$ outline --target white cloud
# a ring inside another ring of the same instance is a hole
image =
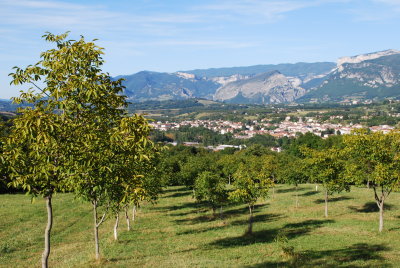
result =
[[[196,7],[200,10],[206,10],[218,12],[224,14],[226,18],[241,20],[249,22],[266,23],[273,23],[283,18],[286,13],[310,7],[331,3],[346,3],[353,0],[301,0],[297,1],[289,0],[274,0],[270,1],[258,0],[232,0],[230,1],[221,1],[216,4],[205,5]]]
[[[159,27],[165,34],[165,29],[167,25],[183,24],[196,22],[200,19],[196,15],[176,14],[163,13],[147,15],[128,14],[123,11],[111,11],[104,6],[100,5],[92,5],[74,4],[58,1],[53,1],[37,0],[33,1],[25,0],[0,0],[0,24],[16,26],[24,28],[71,29],[79,31],[83,30],[108,31],[114,31],[126,29],[149,29]],[[153,33],[158,34],[155,30]]]

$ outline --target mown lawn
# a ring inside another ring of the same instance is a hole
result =
[[[374,203],[372,189],[353,188],[351,192],[333,196],[329,205],[329,218],[324,218],[323,192],[316,192],[313,185],[301,185],[299,189],[300,207],[295,209],[294,188],[289,186],[277,186],[274,195],[256,205],[253,236],[245,236],[248,212],[246,206],[232,206],[225,208],[224,219],[214,218],[212,212],[192,199],[191,192],[181,187],[172,187],[167,189],[156,205],[146,204],[140,209],[132,230],[128,233],[123,217],[120,224],[120,235],[118,243],[114,241],[112,235],[113,219],[109,219],[102,225],[100,234],[102,259],[98,264],[94,260],[92,221],[92,211],[90,205],[74,199],[71,194],[58,194],[54,199],[53,205],[55,217],[52,235],[52,250],[49,263],[53,267],[400,267],[400,193],[393,193],[388,200],[385,215],[385,228],[382,234],[378,233],[378,214]],[[46,218],[44,200],[38,199],[31,203],[30,197],[23,195],[0,195],[0,267],[39,267],[43,244],[43,234]],[[280,237],[287,238],[287,242],[275,242],[278,233]]]

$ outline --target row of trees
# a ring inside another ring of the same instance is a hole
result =
[[[399,153],[400,149],[400,135],[397,131],[386,135],[379,133],[371,133],[367,130],[359,130],[352,135],[334,136],[324,140],[312,134],[301,135],[296,139],[283,139],[279,141],[285,148],[284,153],[274,153],[266,146],[254,145],[240,152],[230,148],[216,154],[203,149],[178,146],[162,152],[149,138],[151,130],[145,118],[138,115],[130,116],[126,115],[127,103],[121,80],[113,80],[108,74],[101,71],[103,53],[101,48],[83,38],[76,41],[66,39],[68,34],[54,35],[49,33],[43,36],[48,41],[55,44],[55,48],[42,53],[39,62],[24,69],[17,68],[10,74],[14,85],[29,84],[34,88],[22,93],[14,102],[25,105],[18,110],[18,115],[12,122],[12,127],[6,131],[1,142],[0,172],[7,175],[11,186],[21,189],[34,196],[44,197],[49,218],[45,231],[45,248],[42,258],[42,267],[47,267],[50,253],[50,235],[53,222],[52,198],[56,192],[73,192],[77,197],[90,203],[93,208],[93,225],[96,259],[100,258],[98,229],[108,215],[115,215],[114,235],[116,239],[120,212],[124,212],[129,224],[128,207],[135,207],[143,200],[155,200],[163,185],[185,185],[192,189],[195,199],[208,203],[215,213],[218,207],[222,217],[222,207],[231,202],[247,204],[249,211],[249,222],[248,233],[252,233],[252,222],[255,203],[261,198],[265,198],[277,182],[295,185],[306,182],[322,184],[325,192],[325,216],[328,217],[328,202],[330,194],[347,190],[353,185],[367,185],[373,189],[375,200],[380,211],[379,231],[383,230],[383,218],[384,204],[391,192],[397,190],[400,179]],[[258,138],[267,144],[275,142],[267,136],[266,140]],[[190,135],[196,134],[188,128]],[[297,194],[295,205],[298,206]]]
[[[113,80],[108,74],[101,71],[101,67],[104,62],[102,58],[103,50],[92,42],[86,42],[83,37],[76,41],[66,39],[68,34],[58,35],[48,33],[43,36],[45,40],[55,44],[55,48],[42,53],[40,61],[23,69],[16,67],[11,75],[13,85],[28,84],[34,87],[15,98],[14,102],[26,105],[18,110],[18,116],[12,120],[12,126],[2,142],[1,169],[9,178],[11,187],[20,188],[35,197],[39,196],[45,198],[48,219],[45,231],[45,249],[42,256],[42,267],[48,267],[48,260],[50,253],[50,236],[53,223],[53,214],[52,199],[56,192],[73,192],[77,198],[87,201],[93,206],[93,224],[96,260],[100,258],[98,229],[110,213],[116,216],[115,238],[117,238],[117,230],[120,211],[124,211],[129,222],[127,210],[130,205],[135,206],[144,199],[153,200],[161,189],[158,177],[154,176],[154,164],[159,150],[149,139],[150,128],[145,118],[138,115],[130,116],[126,114],[127,102],[125,96],[121,94],[123,89],[122,80]]]
[[[231,149],[218,152],[209,152],[201,148],[176,147],[164,152],[159,168],[166,185],[185,185],[192,189],[196,200],[208,203],[214,212],[219,208],[222,214],[222,207],[229,203],[233,202],[246,204],[249,209],[249,222],[248,233],[252,232],[252,217],[254,205],[259,199],[267,197],[269,191],[274,189],[275,183],[284,183],[296,186],[302,183],[315,183],[323,186],[325,201],[325,217],[328,217],[328,206],[329,198],[332,194],[350,190],[351,186],[366,186],[372,188],[375,200],[380,212],[379,231],[383,231],[383,220],[384,204],[391,192],[397,190],[400,182],[400,164],[399,160],[400,152],[400,132],[385,134],[362,129],[355,132],[351,135],[333,136],[325,140],[312,134],[306,134],[299,137],[282,153],[275,153],[265,147],[255,145],[241,151]],[[296,189],[295,206],[299,205],[298,197]]]

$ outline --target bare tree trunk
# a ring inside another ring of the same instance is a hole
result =
[[[118,229],[117,231],[119,224],[119,211],[116,215],[116,221],[114,227],[114,240],[118,240]]]
[[[318,191],[318,184],[316,184],[315,187],[315,191]]]
[[[252,234],[253,220],[253,210],[251,205],[249,205],[249,222],[248,229],[246,233],[246,234],[250,235]]]
[[[220,209],[220,219],[223,219],[223,208],[221,204]]]
[[[328,192],[329,191],[325,190],[325,217],[328,217]]]
[[[214,206],[212,206],[213,216],[215,219],[216,211],[216,207]]]
[[[366,185],[368,189],[369,187],[370,189],[370,181],[368,180]]]
[[[275,189],[274,185],[272,188],[272,199],[274,199]]]
[[[384,223],[384,202],[386,198],[390,193],[390,191],[385,195],[383,187],[381,185],[381,189],[382,193],[380,197],[378,195],[377,190],[375,186],[373,186],[375,198],[377,205],[379,209],[379,232],[381,232],[383,231]]]
[[[99,246],[99,242],[98,227],[99,227],[98,224],[97,219],[98,221],[97,210],[97,202],[95,201],[93,202],[94,220],[94,228],[95,246],[95,256],[96,260],[99,260],[100,256]]]
[[[52,206],[51,199],[52,201],[52,196],[50,195],[45,198],[46,202],[47,214],[48,217],[47,222],[47,226],[46,226],[44,238],[45,238],[45,247],[44,251],[42,255],[42,268],[47,268],[48,266],[48,260],[50,253],[50,235],[52,227],[53,221]]]
[[[295,205],[297,209],[299,205],[298,194],[298,186],[296,183],[295,190],[296,194],[295,192],[296,196],[296,202]]]
[[[128,213],[128,207],[125,207],[125,216],[127,223],[127,229],[129,232],[131,228],[130,227],[130,221]]]
[[[232,176],[228,175],[228,183],[230,186],[231,182],[231,177]]]
[[[136,205],[133,205],[132,212],[132,221],[135,221],[136,211],[137,210]]]
[[[383,199],[380,203],[380,205],[378,202],[379,212],[379,232],[382,232],[383,231],[384,223],[384,217],[383,219],[384,213],[384,201]]]

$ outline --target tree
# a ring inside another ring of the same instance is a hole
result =
[[[301,148],[304,155],[307,157],[304,161],[306,166],[307,172],[312,182],[321,183],[325,190],[325,194],[324,198],[325,202],[325,217],[328,217],[328,200],[329,196],[336,192],[339,193],[345,190],[348,191],[350,190],[350,185],[349,181],[345,178],[344,173],[344,160],[342,160],[342,150],[337,148],[329,148],[321,150],[310,149],[306,147]]]
[[[234,190],[229,193],[229,199],[234,201],[247,204],[249,211],[249,223],[248,227],[247,234],[252,234],[253,214],[255,204],[259,198],[267,196],[269,188],[273,185],[273,181],[268,170],[264,168],[263,164],[259,157],[253,156],[247,158],[245,163],[241,163],[238,168],[234,175],[235,180],[233,184]]]
[[[222,172],[223,176],[223,177],[227,179],[227,182],[230,186],[232,179],[233,175],[236,171],[238,167],[239,161],[237,153],[232,155],[224,155],[217,161],[217,165]]]
[[[31,176],[36,181],[42,178],[48,180],[42,184],[48,186],[38,193],[47,197],[62,186],[73,192],[79,197],[92,203],[93,207],[95,247],[96,259],[100,257],[98,238],[98,228],[105,219],[106,213],[98,218],[98,207],[106,206],[105,212],[110,207],[113,196],[113,190],[116,185],[115,179],[116,173],[120,168],[121,163],[113,159],[118,153],[112,145],[115,132],[120,130],[124,123],[129,124],[131,119],[125,119],[127,103],[126,96],[122,95],[123,88],[121,79],[115,80],[100,69],[104,62],[102,58],[103,50],[92,42],[86,42],[83,36],[78,41],[66,40],[68,33],[61,35],[55,35],[48,33],[44,36],[45,40],[55,44],[56,48],[43,52],[39,62],[24,69],[16,68],[12,75],[14,84],[31,83],[39,92],[35,94],[31,91],[21,94],[21,98],[17,100],[35,104],[31,112],[27,107],[20,123],[21,132],[17,135],[24,135],[29,139],[20,145],[15,139],[10,139],[11,159],[19,157],[21,162],[26,162],[26,166],[22,165],[24,175],[23,179],[29,178],[28,184],[20,180],[15,180],[15,184],[20,182],[27,190],[34,189],[29,185],[32,181]],[[135,157],[140,157],[141,149],[147,141],[148,132],[143,131],[132,138],[135,133],[120,136],[123,142],[139,141],[135,146]],[[40,148],[44,148],[42,155],[37,155],[37,162],[43,161],[43,164],[32,165],[30,155],[24,156],[22,148],[27,145],[32,146],[33,153],[37,153]],[[146,127],[147,122],[142,117],[139,123]],[[41,89],[36,83],[40,79],[44,85]],[[25,128],[36,125],[27,132]],[[20,165],[11,165],[16,168]],[[14,169],[14,173],[20,172]]]
[[[298,189],[299,184],[307,182],[308,178],[305,173],[303,160],[299,158],[285,153],[279,154],[277,172],[278,182],[289,184],[295,186],[295,205],[296,209],[299,206]]]
[[[39,91],[35,92],[31,88],[25,92],[22,92],[19,98],[14,98],[14,102],[28,104],[28,107],[18,108],[19,116],[13,120],[14,124],[7,139],[4,154],[10,168],[11,184],[15,187],[20,187],[34,196],[41,196],[45,198],[48,215],[48,220],[45,232],[45,249],[42,256],[42,267],[47,267],[50,253],[50,237],[53,220],[52,198],[55,192],[65,190],[67,186],[66,179],[72,175],[72,170],[68,167],[71,163],[71,158],[67,156],[72,149],[74,136],[72,131],[77,125],[75,120],[71,120],[71,112],[83,107],[81,103],[77,103],[75,99],[77,89],[68,84],[68,79],[74,80],[77,74],[75,71],[70,77],[63,77],[62,73],[67,71],[66,60],[70,57],[63,48],[62,40],[66,38],[67,34],[56,36],[49,33],[43,36],[48,41],[56,43],[58,50],[50,50],[41,54],[42,60],[34,65],[30,65],[24,69],[14,67],[15,72],[10,74],[12,78],[12,85],[29,84]],[[36,83],[40,80],[44,80],[44,87],[40,88]],[[83,63],[76,61],[75,66]],[[73,44],[69,40],[68,45]],[[86,70],[85,66],[80,67]]]
[[[125,217],[127,221],[128,229],[130,231],[130,223],[128,215],[128,206],[133,203],[137,203],[145,198],[147,194],[146,184],[144,184],[144,175],[148,173],[152,168],[150,163],[154,153],[154,146],[152,142],[148,141],[148,136],[150,132],[150,128],[145,118],[141,116],[133,115],[135,116],[122,118],[119,125],[113,129],[110,141],[110,147],[112,151],[112,161],[109,166],[112,178],[111,185],[108,190],[110,197],[109,204],[115,216],[116,214],[116,222],[114,228],[114,237],[116,241],[118,236],[117,230],[119,222],[119,214],[123,209],[125,212]]]
[[[213,211],[213,215],[215,216],[216,207],[220,207],[220,216],[222,219],[222,207],[227,201],[228,193],[226,188],[226,184],[222,177],[209,171],[204,171],[197,176],[194,187],[195,191],[195,197],[197,201],[206,201],[211,207]]]
[[[180,173],[179,174],[183,184],[189,188],[194,189],[195,181],[198,175],[205,171],[210,171],[215,170],[216,158],[215,160],[216,155],[209,153],[202,153],[187,158],[185,162],[181,164]]]
[[[33,196],[43,196],[46,202],[47,214],[47,224],[45,230],[45,247],[42,257],[42,267],[48,267],[48,261],[50,253],[50,238],[53,221],[52,197],[56,192],[65,190],[65,181],[69,172],[65,167],[68,160],[65,154],[68,150],[68,145],[63,142],[66,138],[65,126],[61,117],[53,113],[39,103],[34,103],[36,104],[34,108],[19,109],[20,116],[14,119],[14,124],[9,135],[6,140],[4,156],[9,165],[9,174],[11,177],[11,185],[14,187],[20,187]]]
[[[400,179],[400,134],[397,130],[387,134],[380,132],[370,133],[369,130],[362,129],[354,132],[353,135],[346,135],[344,138],[344,143],[346,146],[346,155],[352,160],[347,162],[346,169],[347,174],[357,185],[364,185],[368,182],[374,192],[374,198],[379,209],[379,232],[382,232],[384,225],[384,204],[391,192],[399,187]]]

